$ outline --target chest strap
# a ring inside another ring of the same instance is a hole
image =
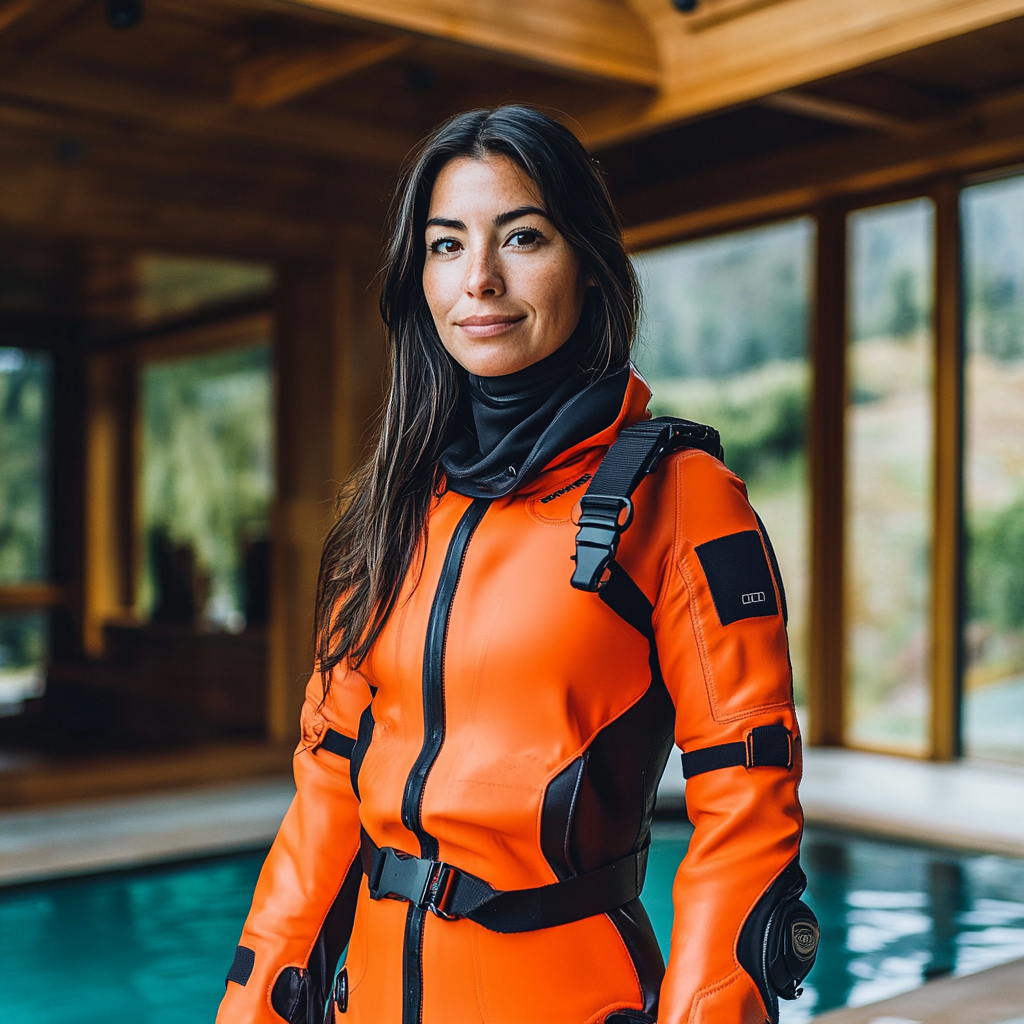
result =
[[[570,582],[575,589],[596,592],[601,589],[604,573],[615,556],[621,534],[629,527],[633,517],[632,494],[645,476],[655,471],[661,458],[668,453],[688,448],[701,450],[719,459],[723,458],[720,436],[714,428],[687,420],[671,417],[661,417],[633,425],[623,430],[602,461],[580,502],[581,513],[576,541],[575,569]]]
[[[417,858],[392,848],[381,848],[362,830],[360,855],[372,900],[393,899],[407,901],[444,919],[467,918],[495,932],[506,933],[526,932],[568,923],[614,910],[639,896],[643,886],[648,858],[649,837],[640,850],[594,871],[540,887],[505,891],[496,890],[483,879],[443,862]]]

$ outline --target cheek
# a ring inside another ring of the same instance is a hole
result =
[[[538,272],[532,275],[530,287],[535,297],[538,311],[545,318],[559,323],[577,316],[579,311],[577,271],[572,265],[568,267],[561,261],[544,268],[538,268]]]
[[[443,320],[445,314],[451,307],[459,291],[457,282],[454,275],[450,272],[450,265],[426,264],[421,281],[429,309],[436,319]]]

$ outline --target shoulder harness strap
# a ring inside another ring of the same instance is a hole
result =
[[[648,639],[652,678],[660,676],[652,618],[654,609],[638,585],[615,560],[619,539],[633,520],[632,494],[645,476],[655,471],[663,455],[683,449],[699,449],[722,461],[724,456],[719,433],[712,427],[677,418],[661,417],[627,427],[605,456],[581,501],[581,514],[576,541],[575,569],[570,583],[575,589],[597,593],[607,606]],[[717,745],[683,753],[683,766],[685,778],[726,767],[792,767],[792,739],[784,725],[769,725],[752,729],[744,741]],[[782,581],[766,534],[758,518],[759,527],[768,545],[776,580]]]
[[[724,456],[719,433],[712,427],[673,417],[661,417],[626,427],[606,454],[580,502],[581,514],[576,541],[575,569],[570,582],[575,589],[597,593],[601,589],[605,573],[614,559],[621,534],[629,527],[633,517],[632,494],[645,476],[655,471],[662,457],[672,452],[685,449],[699,449],[721,460]]]

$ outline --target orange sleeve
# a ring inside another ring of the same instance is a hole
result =
[[[291,984],[291,1006],[307,998],[322,998],[302,989],[330,987],[334,977],[323,979],[325,956],[340,954],[347,939],[358,885],[359,807],[350,779],[350,752],[358,733],[360,717],[371,701],[369,688],[361,674],[338,667],[334,670],[329,695],[321,708],[322,688],[319,672],[308,683],[301,718],[301,738],[293,760],[297,792],[262,868],[231,972],[216,1024],[280,1024],[282,1018],[271,1003],[275,984],[287,968],[296,968],[284,979],[276,1001],[280,1007],[285,990]]]
[[[659,1021],[665,1024],[761,1024],[772,1017],[753,979],[742,967],[737,948],[743,924],[772,883],[798,855],[803,820],[797,794],[801,763],[782,596],[770,566],[767,547],[742,483],[721,464],[702,453],[690,452],[672,460],[671,471],[675,473],[676,526],[672,563],[656,610],[655,625],[663,674],[677,710],[675,741],[686,752],[728,743],[745,742],[753,727],[785,725],[793,739],[791,767],[723,767],[692,776],[686,784],[686,809],[695,830],[673,886],[674,920],[669,960],[661,994]]]

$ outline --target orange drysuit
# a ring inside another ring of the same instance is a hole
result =
[[[262,869],[217,1024],[270,1024],[284,1019],[318,1021],[340,951],[348,944],[340,1003],[330,1002],[327,1017],[341,1024],[588,1024],[656,1020],[669,1024],[763,1024],[777,1012],[741,949],[741,933],[776,882],[794,871],[803,823],[797,793],[801,766],[781,586],[775,571],[751,608],[722,614],[704,545],[743,534],[762,570],[774,559],[741,481],[716,459],[696,449],[668,455],[634,492],[635,520],[623,535],[616,559],[649,598],[667,703],[654,691],[647,640],[595,595],[569,587],[576,532],[572,509],[623,427],[646,418],[650,390],[632,370],[620,413],[612,425],[558,455],[529,483],[506,497],[483,502],[446,491],[431,507],[420,573],[411,572],[392,617],[359,671],[336,667],[325,703],[318,673],[309,681],[294,766],[297,794]],[[696,774],[686,785],[687,812],[696,830],[673,886],[675,916],[667,971],[640,902],[566,924],[506,934],[463,918],[448,920],[402,899],[370,899],[359,848],[386,848],[447,863],[504,891],[549,885],[609,863],[645,845],[656,786],[673,739],[685,752],[750,741],[753,729],[768,726],[787,729],[793,748],[790,765],[725,767]]]

